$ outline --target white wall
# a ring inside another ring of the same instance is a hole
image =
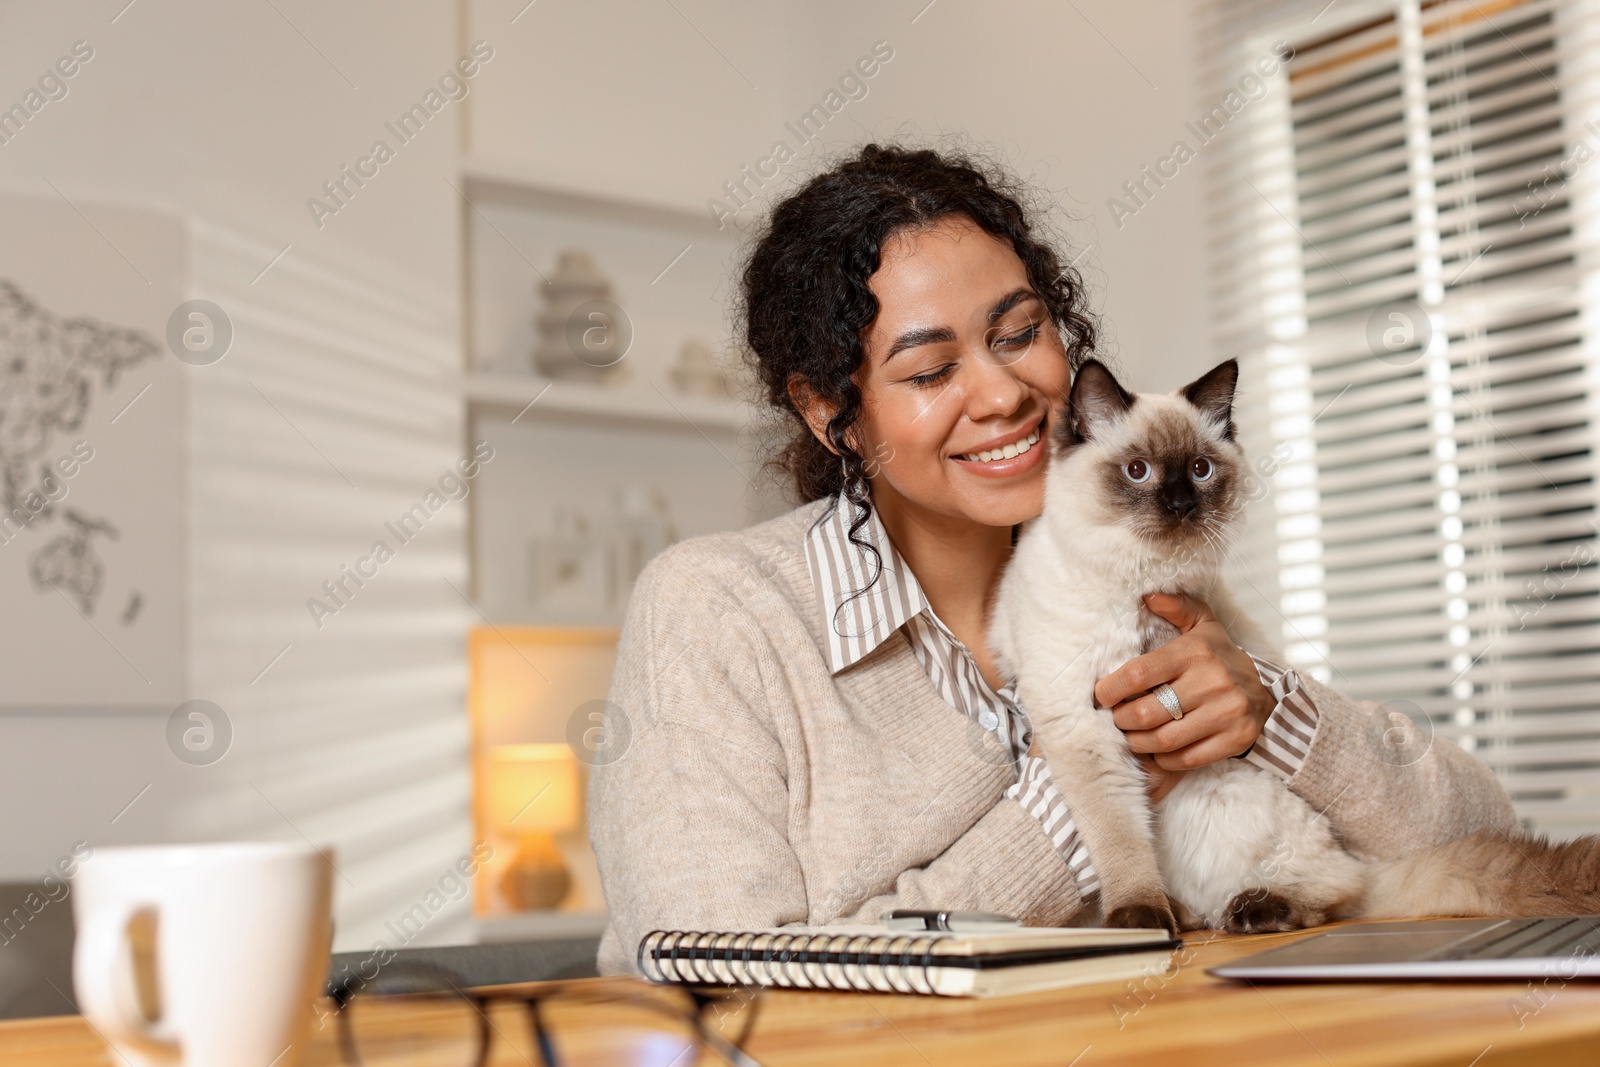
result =
[[[88,233],[110,203],[161,209],[187,221],[190,294],[216,300],[235,322],[235,347],[214,367],[188,369],[187,445],[188,615],[188,696],[214,700],[234,722],[234,748],[216,765],[191,768],[174,759],[163,737],[170,706],[65,710],[9,706],[0,717],[0,879],[36,878],[78,837],[103,844],[230,837],[305,838],[336,847],[338,947],[367,947],[469,847],[463,641],[471,612],[447,583],[466,589],[463,505],[441,513],[349,607],[317,629],[304,602],[383,534],[382,523],[418,500],[466,447],[454,381],[460,366],[454,159],[459,104],[448,105],[334,216],[315,226],[305,201],[385,134],[384,124],[420,98],[457,57],[455,12],[445,3],[279,4],[115,3],[7,6],[0,10],[0,99],[8,105],[78,39],[93,46],[94,58],[0,152],[0,189],[72,201]],[[464,904],[430,923],[426,940],[461,938]],[[117,250],[90,234],[88,253],[121,267]],[[134,271],[123,271],[121,285],[144,287]]]
[[[8,107],[77,39],[88,41],[96,55],[70,82],[67,98],[47,105],[12,142],[0,146],[0,184],[53,196],[48,179],[69,198],[129,203],[231,223],[278,248],[293,242],[296,251],[416,280],[451,304],[456,290],[453,193],[444,182],[455,145],[455,104],[448,108],[341,212],[318,231],[304,202],[344,165],[365,153],[386,122],[419,97],[456,58],[456,22],[450,5],[434,0],[321,4],[308,0],[177,2],[88,0],[59,4],[6,4],[0,10],[0,98]]]
[[[438,492],[440,480],[467,454],[454,384],[459,352],[453,310],[414,286],[380,286],[357,272],[286,260],[254,287],[245,278],[270,247],[218,227],[200,226],[192,245],[197,294],[231,310],[239,350],[192,379],[190,434],[191,683],[193,695],[218,703],[235,721],[239,749],[195,778],[200,794],[175,812],[170,828],[178,838],[301,837],[335,848],[337,945],[353,949],[395,940],[381,925],[400,916],[469,849],[468,758],[463,637],[471,621],[464,550],[466,503]],[[430,920],[428,941],[465,938],[466,902]],[[419,503],[429,518],[405,543],[388,527]],[[323,594],[324,581],[341,581],[351,594],[343,605]],[[395,554],[386,562],[361,564],[379,541]],[[306,603],[313,597],[338,612],[313,616]],[[346,567],[368,574],[361,586],[344,577]]]

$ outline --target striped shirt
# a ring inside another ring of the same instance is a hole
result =
[[[836,674],[861,660],[896,632],[902,631],[940,697],[987,732],[999,747],[982,740],[982,755],[1008,761],[1018,778],[1005,792],[1037,820],[1072,872],[1085,899],[1100,888],[1093,865],[1062,795],[1052,780],[1046,760],[1028,754],[1032,739],[1031,724],[1010,683],[997,690],[987,682],[970,651],[933,612],[913,572],[895,549],[879,516],[872,509],[857,538],[876,548],[877,555],[848,539],[853,506],[841,496],[808,532],[805,547],[810,572],[825,619],[826,649],[831,671]],[[1317,723],[1316,711],[1300,688],[1296,674],[1253,656],[1261,684],[1271,692],[1276,705],[1253,748],[1241,757],[1287,779],[1304,761]]]

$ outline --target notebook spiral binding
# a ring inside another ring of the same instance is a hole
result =
[[[657,930],[642,938],[636,955],[639,971],[656,984],[728,985],[932,994],[935,990],[928,971],[936,959],[931,951],[939,938],[909,935],[822,934],[800,935]],[[757,939],[767,940],[759,950],[752,947]]]

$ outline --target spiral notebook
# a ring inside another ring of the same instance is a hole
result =
[[[1115,981],[1165,971],[1181,942],[1161,930],[1078,928],[1014,928],[992,933],[898,932],[879,926],[827,926],[749,931],[652,931],[640,941],[637,957],[640,972],[654,983],[732,985],[977,997],[1012,995],[1088,983]]]

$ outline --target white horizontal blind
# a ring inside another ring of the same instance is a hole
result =
[[[1249,444],[1291,454],[1254,524],[1276,547],[1277,604],[1289,657],[1353,696],[1387,702],[1491,763],[1526,817],[1558,833],[1600,825],[1600,548],[1596,548],[1594,178],[1600,167],[1600,126],[1595,127],[1595,3],[1566,0],[1396,0],[1352,6],[1336,23],[1321,5],[1214,4],[1211,31],[1219,76],[1276,37],[1295,45],[1296,55],[1276,84],[1277,107],[1259,108],[1216,155],[1220,346],[1246,364],[1243,422]]]

